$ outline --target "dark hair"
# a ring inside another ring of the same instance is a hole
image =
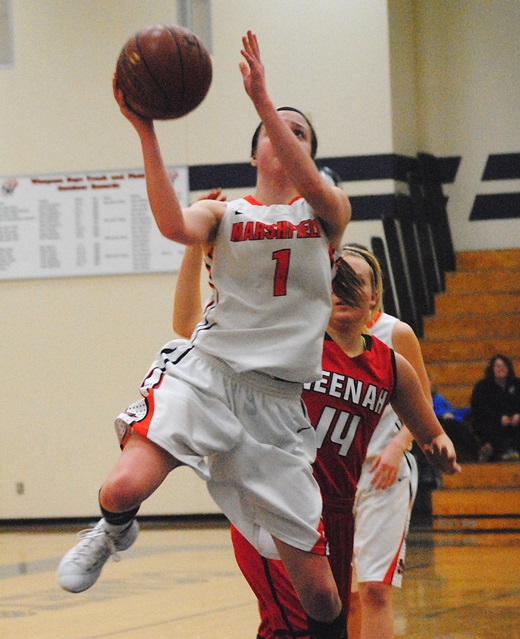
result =
[[[315,130],[311,123],[304,113],[297,109],[293,107],[286,106],[282,106],[275,109],[278,111],[290,111],[295,112],[303,116],[309,127],[311,132],[311,155],[314,160],[317,150],[317,138]],[[255,131],[253,135],[251,146],[251,157],[255,156],[259,135],[263,124],[264,123],[260,122]]]
[[[494,380],[494,376],[493,369],[495,362],[500,359],[504,362],[508,369],[507,377],[506,378],[507,382],[511,381],[516,377],[514,367],[512,360],[508,357],[501,354],[495,354],[489,361],[486,367],[485,372],[485,378],[487,379]]]
[[[341,251],[342,257],[349,255],[360,257],[366,261],[370,268],[370,277],[372,289],[377,292],[378,304],[374,310],[374,314],[379,311],[383,295],[383,277],[380,264],[375,255],[364,245],[355,243],[343,245]]]
[[[344,259],[340,258],[336,264],[336,271],[332,283],[332,289],[335,295],[345,304],[352,307],[359,307],[363,286],[363,282],[357,275],[353,268]]]

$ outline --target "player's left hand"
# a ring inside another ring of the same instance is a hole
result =
[[[451,474],[460,473],[462,470],[457,461],[456,452],[452,441],[444,432],[434,438],[430,444],[421,447],[429,463],[445,474]]]
[[[264,66],[261,59],[259,46],[256,35],[249,30],[246,35],[242,39],[243,49],[240,51],[246,62],[240,62],[239,67],[242,74],[245,90],[249,97],[255,102],[255,99],[263,98],[266,96],[265,73]]]

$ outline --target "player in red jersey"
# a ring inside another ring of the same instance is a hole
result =
[[[381,295],[381,273],[376,259],[369,253],[345,257],[363,283],[361,301],[358,307],[347,306],[334,296],[332,314],[324,344],[323,380],[306,386],[303,395],[311,422],[316,429],[319,451],[314,467],[315,476],[322,490],[324,523],[329,542],[331,567],[346,611],[349,603],[354,519],[352,509],[358,480],[370,438],[386,405],[391,400],[395,409],[408,421],[414,416],[414,434],[423,445],[428,437],[432,438],[433,446],[423,448],[444,471],[451,472],[458,470],[452,444],[443,432],[423,394],[417,375],[408,362],[380,341],[364,333],[366,323],[378,309]],[[258,639],[273,639],[283,637],[309,637],[305,615],[281,561],[263,558],[233,526],[232,537],[237,563],[258,599],[261,621],[258,633]],[[189,303],[190,297],[196,306],[201,257],[190,249],[181,268],[176,293],[174,329],[181,334],[188,334],[200,312]]]

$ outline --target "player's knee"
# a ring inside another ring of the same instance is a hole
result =
[[[311,584],[301,593],[302,601],[307,612],[313,617],[322,621],[330,621],[336,618],[341,607],[336,589],[332,585],[325,583],[315,582]]]
[[[364,585],[363,590],[361,595],[364,605],[368,606],[375,611],[383,609],[389,604],[389,599],[391,595],[391,587],[390,585],[378,582],[369,582]]]
[[[135,484],[132,477],[124,474],[119,474],[109,478],[104,484],[100,492],[100,502],[105,509],[112,512],[125,512],[137,507],[141,503],[139,486]]]

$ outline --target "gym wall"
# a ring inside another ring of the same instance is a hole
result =
[[[411,158],[421,151],[459,160],[457,172],[445,186],[456,249],[510,247],[520,235],[518,218],[469,221],[474,201],[482,188],[482,175],[490,154],[518,154],[519,69],[513,63],[520,22],[520,6],[513,0],[491,0],[485,3],[440,1],[384,0],[219,0],[212,3],[214,81],[207,99],[194,113],[178,121],[156,124],[166,162],[173,166],[247,164],[251,137],[258,119],[244,91],[239,69],[241,37],[249,27],[257,32],[267,72],[267,82],[275,104],[292,104],[306,111],[318,130],[320,158],[364,158],[371,167],[394,154]],[[172,336],[171,319],[175,274],[152,274],[0,281],[2,415],[0,433],[0,520],[97,516],[97,491],[119,452],[112,424],[115,415],[138,398],[138,387],[156,351]],[[130,34],[153,22],[176,22],[176,4],[170,0],[52,0],[13,0],[14,66],[0,70],[0,176],[7,177],[73,172],[143,168],[138,139],[112,98],[111,79],[119,50]],[[142,514],[216,513],[203,483],[190,470],[181,469],[143,506]],[[393,192],[404,187],[392,174],[379,176],[378,172],[342,182],[352,196]],[[380,221],[352,221],[345,239],[365,242],[382,231]],[[517,182],[509,177],[508,190],[519,190]]]

